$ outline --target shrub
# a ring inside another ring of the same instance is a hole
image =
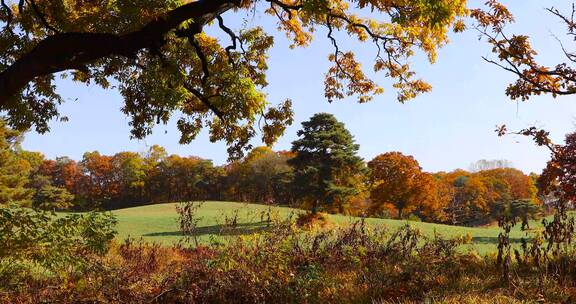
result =
[[[328,223],[329,221],[326,215],[325,215],[321,213],[308,212],[304,213],[298,214],[296,224],[300,227],[307,229],[310,229],[317,226],[321,227],[325,227]]]
[[[53,302],[58,303],[78,302],[151,303],[446,303],[520,303],[540,301],[574,303],[571,295],[576,294],[572,251],[557,251],[561,256],[549,257],[541,262],[541,270],[524,260],[510,259],[511,285],[502,280],[502,268],[496,264],[496,257],[481,257],[471,252],[463,253],[458,248],[467,242],[466,238],[445,239],[439,236],[426,237],[408,225],[392,232],[383,227],[366,226],[364,221],[329,229],[301,229],[295,221],[274,219],[269,228],[250,235],[232,235],[224,242],[190,248],[181,246],[165,247],[128,240],[119,245],[113,244],[106,255],[84,254],[84,266],[60,276],[17,278],[11,284],[19,284],[20,288],[0,289],[0,302],[17,303]],[[571,223],[561,229],[566,233],[573,234]],[[560,224],[546,225],[547,234]],[[557,269],[562,265],[568,265],[568,269]]]
[[[0,289],[11,287],[19,277],[29,277],[40,272],[46,275],[54,275],[60,272],[81,266],[88,262],[91,255],[105,255],[108,251],[109,242],[115,237],[114,226],[116,222],[112,215],[107,213],[91,213],[80,215],[57,216],[57,214],[13,206],[0,206],[0,260]]]

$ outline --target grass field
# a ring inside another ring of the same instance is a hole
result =
[[[177,243],[181,238],[177,221],[178,217],[175,209],[176,203],[170,203],[129,208],[113,211],[118,220],[118,239],[122,240],[128,237],[163,244]],[[238,212],[238,228],[236,234],[250,234],[266,228],[259,216],[269,208],[263,205],[226,202],[204,202],[198,213],[200,220],[198,226],[198,237],[201,242],[207,242],[214,238],[220,238],[220,232],[226,217]],[[368,218],[367,223],[374,226],[382,225],[392,230],[408,223],[413,227],[418,229],[425,235],[432,236],[435,232],[447,237],[453,237],[465,235],[471,235],[473,244],[467,248],[483,254],[495,251],[498,241],[499,227],[465,227],[397,220]],[[330,221],[336,225],[344,225],[358,220],[358,218],[339,215],[330,215]],[[300,210],[282,207],[274,207],[274,212],[281,218],[287,218],[291,214],[301,212]],[[511,240],[518,243],[521,237],[525,235],[517,226],[511,233]],[[538,225],[534,223],[534,228]]]

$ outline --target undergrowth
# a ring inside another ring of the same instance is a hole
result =
[[[192,239],[177,246],[165,247],[134,240],[114,244],[110,238],[95,238],[89,234],[78,234],[77,241],[66,243],[62,252],[72,252],[79,263],[64,263],[51,265],[50,273],[40,272],[33,276],[0,268],[0,302],[9,303],[68,302],[105,303],[520,303],[540,301],[570,303],[574,302],[576,277],[574,272],[576,261],[571,251],[556,251],[557,257],[540,258],[540,267],[520,252],[516,258],[513,251],[508,256],[505,245],[502,255],[480,256],[472,252],[464,253],[456,249],[469,240],[465,238],[445,239],[440,236],[426,237],[408,225],[392,232],[383,227],[369,227],[362,221],[343,227],[303,229],[292,219],[280,220],[268,215],[269,229],[250,235],[232,234],[229,242],[198,246]],[[86,250],[89,238],[99,240],[106,252]],[[2,263],[9,261],[11,252],[22,253],[11,248],[3,248]],[[237,229],[232,218],[227,220],[227,230]],[[49,222],[58,220],[45,214]],[[34,260],[24,254],[23,260]],[[553,252],[542,251],[543,256]],[[186,214],[194,213],[192,208]],[[11,235],[3,235],[7,240]]]

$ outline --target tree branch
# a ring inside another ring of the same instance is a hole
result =
[[[223,122],[227,122],[224,118],[224,113],[217,108],[210,102],[210,98],[214,96],[208,97],[206,96],[196,89],[187,83],[183,84],[187,90],[193,94],[209,109]]]
[[[210,77],[210,72],[209,72],[207,59],[204,53],[202,52],[201,47],[197,40],[195,38],[193,33],[192,32],[188,38],[189,42],[194,49],[201,62],[201,66],[203,73],[201,80],[203,85],[206,85],[209,75]]]
[[[43,24],[45,28],[54,33],[60,33],[57,29],[50,25],[47,21],[44,14],[41,12],[36,3],[35,0],[27,0],[30,1],[31,6],[35,14],[40,20],[42,24]]]
[[[232,43],[232,45],[226,47],[225,50],[227,54],[229,61],[229,63],[233,66],[235,65],[234,61],[231,55],[231,50],[235,50],[237,47],[237,42],[236,44],[237,40],[243,52],[245,52],[242,41],[231,29],[224,25],[224,22],[222,17],[221,16],[217,16],[218,23],[220,28],[230,36]]]
[[[0,3],[1,7],[5,10],[7,14],[7,18],[6,22],[5,29],[11,33],[13,33],[10,27],[13,19],[13,15],[12,11],[9,6],[5,3],[5,0],[1,0]]]
[[[42,40],[30,51],[17,60],[10,66],[0,73],[0,110],[4,108],[35,78],[89,64],[99,59],[114,56],[121,56],[131,58],[135,57],[136,53],[143,49],[155,47],[163,43],[165,35],[179,26],[182,22],[193,19],[195,25],[203,25],[212,20],[224,12],[239,4],[237,0],[199,0],[181,6],[169,12],[164,16],[151,21],[140,29],[126,34],[88,33],[69,32],[52,35]]]
[[[338,56],[343,53],[339,50],[339,47],[336,40],[333,36],[333,29],[331,21],[331,17],[332,18],[329,14],[326,18],[326,25],[328,29],[327,37],[330,39],[333,46],[335,50],[334,53],[334,61],[338,69],[342,74],[346,76],[347,79],[353,83],[357,83],[354,77],[348,73],[348,71],[342,67]]]

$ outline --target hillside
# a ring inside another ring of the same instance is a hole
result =
[[[178,217],[175,209],[176,203],[169,203],[116,210],[112,212],[118,217],[118,239],[122,240],[128,237],[163,244],[177,243],[181,238],[177,221]],[[204,203],[198,213],[201,218],[199,225],[199,239],[205,243],[214,237],[218,237],[226,217],[238,212],[239,233],[248,234],[265,228],[265,224],[261,223],[261,214],[266,212],[267,207],[263,205],[228,202],[209,201]],[[425,235],[432,236],[436,232],[446,237],[455,237],[469,234],[472,238],[473,245],[469,248],[477,251],[482,254],[495,251],[499,232],[498,227],[466,227],[417,222],[411,222],[399,220],[368,218],[367,223],[371,225],[382,225],[393,230],[407,223],[421,230]],[[291,214],[303,211],[296,209],[281,207],[273,207],[274,212],[281,218],[287,218]],[[355,222],[359,218],[339,215],[330,215],[331,221],[336,224],[343,224]],[[516,228],[512,233],[511,237],[515,242],[519,242],[521,237],[526,234]]]

